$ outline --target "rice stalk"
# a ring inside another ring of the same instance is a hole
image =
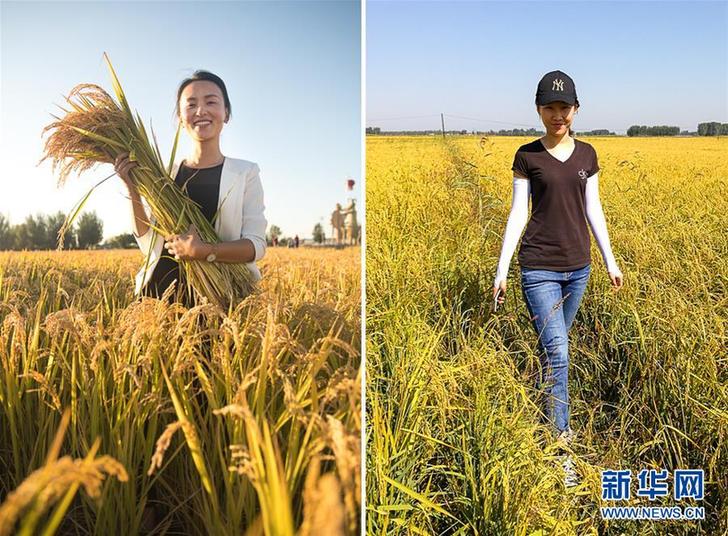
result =
[[[62,440],[69,422],[69,413],[67,409],[48,454],[46,464],[29,475],[13,492],[9,493],[4,502],[0,506],[0,536],[9,536],[20,519],[20,526],[17,533],[20,536],[31,536],[36,533],[36,526],[42,514],[62,496],[64,500],[51,518],[42,534],[53,534],[78,487],[82,486],[89,497],[96,498],[100,496],[102,483],[107,475],[114,476],[121,482],[128,481],[128,474],[122,465],[110,456],[94,457],[99,445],[97,440],[83,460],[74,460],[68,456],[58,457]]]

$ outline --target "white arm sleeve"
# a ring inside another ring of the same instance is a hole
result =
[[[513,195],[512,204],[505,231],[498,265],[494,282],[494,286],[498,286],[502,280],[506,280],[511,259],[516,248],[522,232],[528,220],[528,207],[530,194],[531,192],[529,179],[514,176],[513,183]]]
[[[587,179],[586,189],[585,193],[586,215],[593,234],[596,240],[608,272],[621,275],[611,249],[605,218],[599,196],[598,183],[598,172]]]
[[[242,226],[241,230],[240,237],[248,239],[253,243],[255,251],[255,256],[254,261],[258,261],[265,255],[266,249],[266,240],[265,235],[267,227],[267,221],[264,215],[264,201],[263,190],[259,172],[259,168],[256,164],[254,169],[248,174],[246,188],[244,193]]]

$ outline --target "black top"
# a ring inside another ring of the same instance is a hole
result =
[[[531,216],[523,236],[518,256],[520,266],[558,271],[570,271],[582,268],[590,263],[590,239],[586,221],[585,201],[586,179],[599,171],[596,150],[589,144],[575,139],[573,154],[563,163],[549,153],[539,139],[518,148],[512,169],[530,180],[532,208]]]
[[[212,223],[218,206],[220,183],[223,163],[211,168],[195,169],[187,167],[183,163],[180,167],[174,182],[183,189],[191,200],[198,204],[204,216]],[[167,250],[163,249],[162,255],[156,265],[149,281],[142,291],[144,295],[160,298],[164,292],[175,279],[180,279],[180,275],[178,262],[169,254]],[[185,289],[184,281],[179,281],[177,289]],[[184,301],[189,303],[188,297],[183,291]]]

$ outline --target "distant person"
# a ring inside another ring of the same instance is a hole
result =
[[[277,236],[273,236],[272,240],[272,244],[274,247],[278,246],[278,238]]]
[[[340,203],[337,203],[334,211],[332,212],[330,221],[332,226],[332,233],[335,239],[335,244],[340,245],[344,236],[345,231],[344,224],[344,215],[342,212],[342,208]]]
[[[297,235],[296,234],[294,238],[295,248],[298,248],[299,246],[299,236]]]
[[[191,305],[177,260],[196,260],[202,262],[246,263],[254,279],[259,280],[261,275],[255,263],[263,257],[266,251],[264,205],[263,190],[257,164],[224,156],[220,149],[220,135],[231,114],[231,106],[225,83],[216,75],[206,71],[196,71],[191,77],[182,81],[177,90],[176,114],[192,141],[192,150],[190,156],[174,165],[171,175],[175,182],[200,208],[205,217],[212,223],[214,214],[218,212],[215,228],[222,241],[216,244],[204,243],[194,227],[181,234],[162,236],[152,232],[148,215],[130,175],[137,163],[129,160],[128,153],[120,154],[115,163],[115,169],[126,185],[130,195],[134,236],[147,261],[136,277],[135,293],[160,298],[176,278],[180,300]]]
[[[560,70],[545,75],[538,84],[536,95],[536,109],[546,129],[545,136],[519,147],[514,159],[513,198],[494,283],[493,295],[501,305],[505,298],[508,268],[522,231],[526,228],[518,255],[523,296],[538,338],[543,361],[537,388],[543,389],[545,418],[563,442],[569,443],[574,436],[569,423],[568,367],[569,363],[568,334],[586,287],[591,270],[589,224],[596,239],[614,289],[619,290],[623,284],[623,276],[613,256],[598,191],[598,164],[596,152],[590,144],[574,139],[571,125],[579,105],[573,80]],[[577,475],[571,457],[564,456],[565,485],[572,486],[576,484]],[[530,219],[528,215],[529,197],[532,207]]]
[[[357,233],[358,229],[357,218],[357,213],[354,199],[350,199],[350,203],[342,212],[345,217],[344,225],[345,231],[345,241],[347,245],[356,245],[357,241]]]

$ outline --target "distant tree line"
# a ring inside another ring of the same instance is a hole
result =
[[[607,129],[594,129],[596,130],[577,132],[576,135],[579,136],[601,136],[616,135],[615,133],[610,131]]]
[[[390,131],[382,131],[378,128],[367,127],[367,134],[372,134],[388,136],[402,136],[417,135],[442,136],[442,130],[412,130]],[[451,130],[445,131],[446,135],[465,135],[469,133],[465,128],[461,130]]]
[[[728,123],[712,122],[699,123],[697,132],[682,131],[676,126],[656,126],[636,125],[630,126],[627,132],[627,136],[663,136],[692,135],[705,136],[728,135]],[[545,132],[534,128],[524,129],[517,128],[508,130],[471,131],[469,134],[491,136],[543,136]],[[442,130],[416,130],[382,131],[380,127],[366,127],[366,135],[390,135],[394,136],[421,135],[442,135]],[[596,129],[594,130],[577,132],[576,136],[596,136],[617,135],[607,129]],[[468,135],[468,130],[448,130],[445,135]]]
[[[544,131],[532,128],[526,129],[521,129],[517,128],[508,130],[507,129],[503,129],[496,131],[492,130],[486,131],[478,131],[473,133],[480,135],[493,136],[540,136],[545,134]]]
[[[123,233],[125,234],[120,234],[106,240],[100,247],[106,249],[128,249],[137,248],[138,246],[133,234],[129,233]]]
[[[728,123],[710,122],[704,123],[698,123],[698,135],[703,136],[728,135]]]
[[[633,137],[634,136],[675,136],[680,134],[680,128],[676,126],[658,126],[632,125],[627,131],[627,136]]]
[[[467,129],[455,130],[446,130],[445,134],[450,136],[455,135],[466,135],[470,134],[475,135],[498,136],[530,136],[543,135],[544,131],[530,128],[526,130],[522,129],[517,129],[493,131],[479,131],[473,130],[469,132]],[[411,130],[389,131],[383,131],[378,127],[366,127],[366,134],[370,135],[401,136],[421,135],[442,136],[442,130]]]
[[[542,136],[546,133],[542,130],[532,128],[526,129],[518,129],[507,129],[483,131],[472,131],[472,134],[487,136],[521,136],[519,137],[528,136],[530,137],[535,136]],[[615,135],[615,133],[605,129],[596,129],[596,130],[577,132],[576,135],[581,136],[594,136]]]
[[[681,131],[679,127],[675,126],[643,126],[633,125],[627,131],[627,136],[665,136],[688,135],[709,136],[724,135],[728,135],[728,123],[710,122],[698,124],[697,132]]]
[[[506,129],[482,131],[483,130],[473,130],[469,132],[465,129],[461,130],[452,130],[446,131],[446,135],[466,135],[468,134],[486,136],[542,136],[546,133],[542,130],[532,128],[524,129],[518,128],[513,129]],[[396,135],[400,136],[407,135],[442,135],[442,130],[413,130],[391,131],[383,131],[378,127],[366,127],[366,135]],[[590,136],[617,135],[607,129],[598,129],[589,131],[579,132],[576,135]]]
[[[4,215],[0,214],[0,250],[41,250],[56,249],[58,244],[58,234],[66,218],[65,214],[60,212],[50,215],[30,215],[20,224],[12,225]],[[81,214],[76,223],[65,232],[63,245],[64,249],[118,248],[136,247],[136,242],[131,234],[118,235],[110,239],[102,245],[99,245],[103,237],[103,223],[95,212]]]

